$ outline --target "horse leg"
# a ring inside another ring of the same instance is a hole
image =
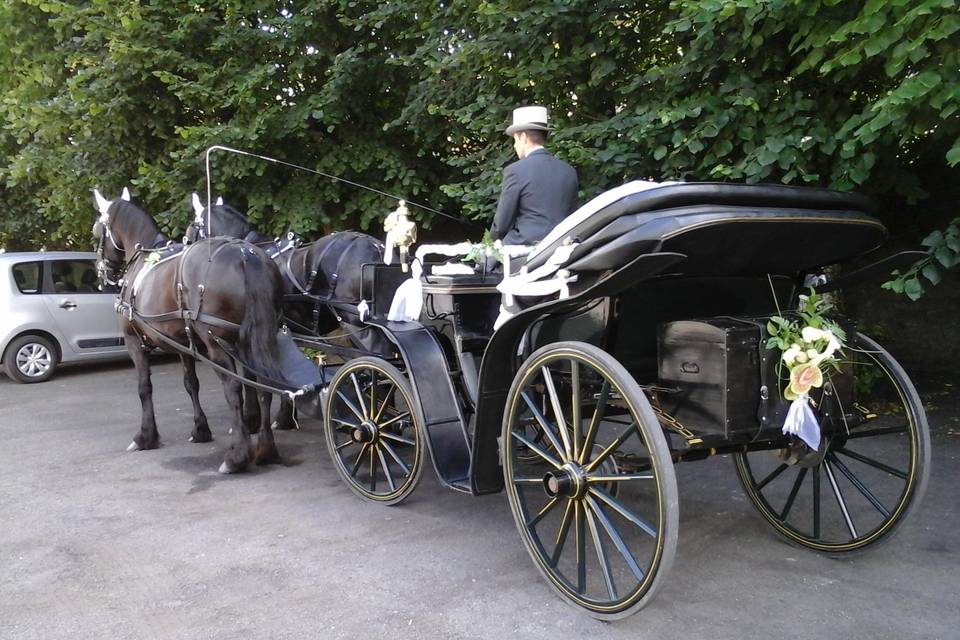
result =
[[[277,464],[282,462],[275,444],[274,437],[270,422],[270,407],[272,400],[272,394],[264,391],[258,391],[256,392],[260,415],[258,442],[255,454],[255,461],[258,465]]]
[[[244,423],[251,434],[259,428],[260,418],[260,408],[256,390],[244,385],[242,400],[242,415]],[[243,375],[247,378],[252,378],[252,372],[244,368]]]
[[[292,430],[297,428],[294,418],[294,405],[291,399],[285,395],[281,397],[280,406],[275,420],[272,427],[277,430]]]
[[[159,436],[156,424],[152,396],[152,385],[149,360],[138,336],[128,332],[125,336],[125,342],[130,356],[134,363],[138,376],[138,393],[141,401],[142,413],[140,430],[126,450],[130,451],[154,449],[159,448]]]
[[[224,457],[224,461],[218,470],[222,473],[235,473],[245,470],[253,458],[254,453],[249,434],[243,421],[242,410],[242,384],[239,380],[218,371],[218,375],[223,386],[226,400],[233,413],[234,423],[231,432],[231,443]],[[220,349],[208,349],[210,359],[215,363],[229,370],[235,370],[231,361]]]
[[[194,428],[189,439],[190,442],[202,443],[209,442],[213,439],[206,416],[199,402],[199,382],[196,373],[196,362],[192,357],[181,354],[180,358],[184,369],[184,386],[191,399],[194,413]]]

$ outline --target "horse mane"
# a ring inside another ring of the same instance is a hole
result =
[[[214,236],[226,235],[231,237],[246,238],[252,231],[256,236],[250,239],[255,243],[272,241],[271,237],[261,233],[252,224],[243,213],[228,205],[222,204],[212,206],[210,210],[211,229],[210,234]]]
[[[129,234],[131,238],[144,244],[153,242],[156,238],[161,237],[166,241],[166,237],[161,234],[159,227],[150,214],[131,202],[121,199],[117,199],[111,205],[109,211],[110,224],[113,229],[119,219],[123,219],[122,226],[125,234]]]

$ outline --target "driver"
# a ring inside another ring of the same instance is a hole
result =
[[[491,239],[500,240],[506,245],[533,245],[540,241],[561,221],[575,209],[578,186],[577,170],[555,157],[543,148],[549,131],[547,109],[542,106],[526,106],[514,109],[512,125],[504,132],[513,138],[518,160],[504,168],[500,197],[490,233]]]

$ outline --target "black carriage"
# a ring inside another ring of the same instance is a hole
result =
[[[841,366],[811,397],[823,439],[818,450],[805,449],[781,431],[786,409],[779,352],[766,349],[767,317],[796,308],[800,296],[811,288],[831,292],[890,271],[892,263],[917,257],[903,254],[830,281],[825,268],[870,254],[884,242],[885,230],[858,196],[817,189],[770,186],[632,183],[597,198],[570,217],[524,259],[528,287],[519,286],[505,311],[500,274],[439,275],[426,262],[419,277],[424,306],[416,320],[389,320],[388,313],[399,286],[411,277],[397,265],[363,265],[363,330],[382,336],[382,347],[356,352],[328,375],[322,410],[326,440],[337,471],[352,491],[366,499],[394,505],[414,491],[428,457],[444,486],[476,496],[505,490],[520,534],[538,570],[561,596],[601,618],[620,618],[647,603],[671,566],[678,540],[678,500],[674,463],[733,453],[736,475],[759,514],[790,542],[831,555],[853,553],[889,538],[922,497],[929,469],[929,434],[921,402],[903,369],[850,318]],[[323,347],[317,336],[297,335],[301,342]]]

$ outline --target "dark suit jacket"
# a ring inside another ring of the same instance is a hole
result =
[[[537,149],[524,158],[509,165],[504,169],[501,192],[496,214],[490,232],[492,239],[501,239],[504,244],[534,244],[545,237],[554,227],[575,209],[578,186],[577,173],[570,165],[554,157],[543,149]]]

